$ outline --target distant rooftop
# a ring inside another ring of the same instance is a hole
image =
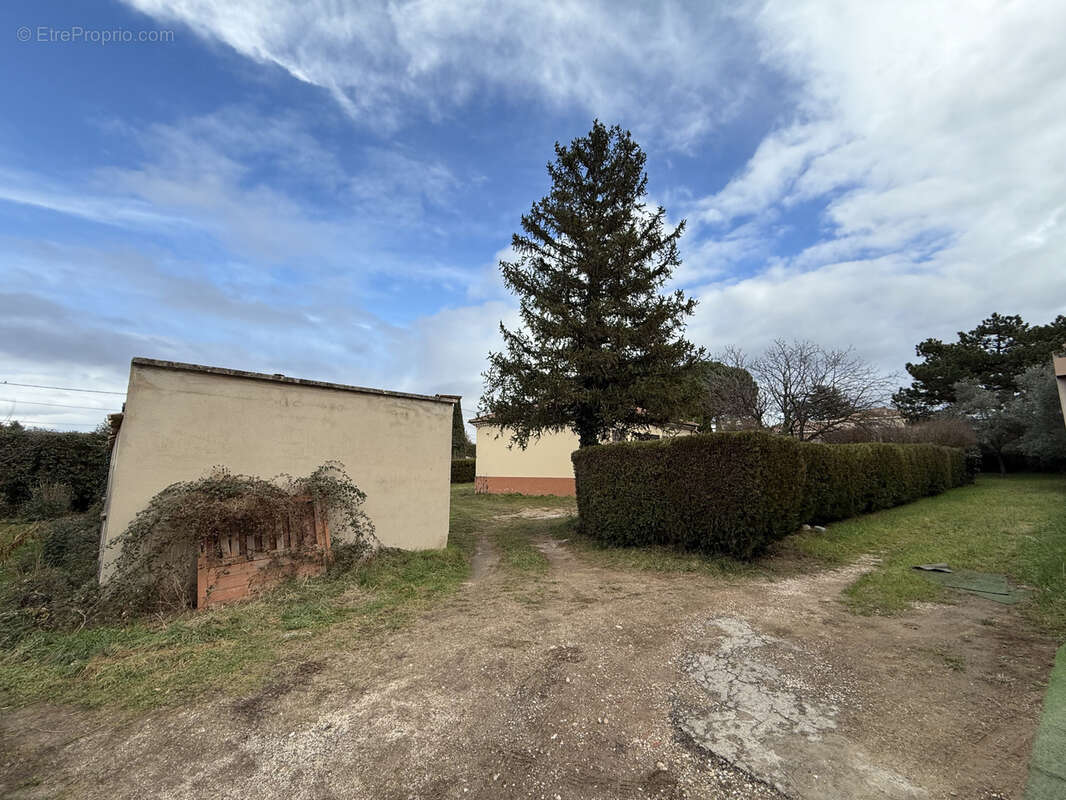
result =
[[[272,382],[298,386],[320,388],[399,398],[445,403],[452,405],[459,396],[453,395],[425,395],[296,378],[286,376],[282,374],[269,374],[194,364],[138,357],[134,357],[130,365],[246,379]]]

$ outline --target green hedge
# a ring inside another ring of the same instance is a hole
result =
[[[451,461],[451,483],[470,483],[475,481],[475,471],[476,459],[472,458],[458,458]]]
[[[108,463],[107,432],[86,433],[33,430],[9,426],[0,426],[0,503],[8,511],[16,510],[31,497],[34,487],[41,483],[59,483],[71,486],[74,509],[82,511],[102,497],[106,482]]]
[[[787,437],[759,432],[702,434],[651,442],[618,443],[581,449],[573,453],[580,524],[584,533],[614,546],[659,544],[749,558],[806,522],[827,522],[904,503],[968,482],[963,450],[928,444],[858,444],[836,445],[802,443]]]

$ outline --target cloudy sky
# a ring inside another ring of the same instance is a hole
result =
[[[122,397],[16,387],[14,383],[124,391],[131,356],[147,356],[411,391],[460,393],[471,417],[499,321],[513,319],[515,303],[502,289],[496,269],[523,212],[549,189],[545,169],[554,142],[583,134],[595,117],[630,128],[647,153],[651,199],[688,224],[677,282],[701,301],[688,336],[713,351],[732,342],[753,351],[779,335],[853,347],[887,372],[900,372],[918,340],[970,327],[995,310],[1043,323],[1066,310],[1066,4],[1060,1],[832,2],[702,3],[544,2],[408,1],[144,0],[90,4],[9,0],[0,6],[0,65],[0,382],[0,416],[76,428],[98,423],[102,410],[117,408]]]

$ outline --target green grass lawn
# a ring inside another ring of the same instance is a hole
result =
[[[292,580],[258,600],[155,620],[142,620],[124,625],[102,625],[71,632],[35,631],[0,656],[0,706],[19,705],[39,700],[94,706],[106,705],[140,708],[179,703],[213,689],[235,694],[254,690],[324,650],[354,647],[374,636],[406,625],[416,614],[454,591],[467,578],[474,541],[466,525],[458,524],[445,550],[414,552],[387,550],[352,570],[320,578]],[[0,525],[0,544],[14,537],[16,525]],[[36,547],[31,540],[22,547]]]
[[[347,572],[316,579],[291,581],[259,600],[167,618],[61,632],[36,630],[0,656],[0,708],[40,701],[139,708],[180,703],[209,691],[247,693],[326,653],[363,646],[374,637],[407,625],[416,615],[447,597],[467,579],[478,540],[483,537],[499,554],[499,568],[515,579],[508,586],[535,602],[537,579],[548,571],[548,561],[534,543],[541,534],[569,540],[566,546],[606,567],[739,577],[778,572],[784,563],[844,564],[868,552],[882,556],[882,565],[847,589],[844,600],[858,613],[895,613],[920,600],[951,600],[952,593],[918,576],[911,566],[941,560],[958,567],[1002,573],[1039,591],[1022,609],[1044,628],[1064,636],[1066,627],[1066,476],[981,477],[977,484],[904,506],[832,525],[826,534],[796,534],[781,544],[782,559],[769,556],[751,565],[660,548],[605,548],[578,535],[572,523],[573,498],[474,495],[472,484],[453,486],[449,544],[445,550],[420,552],[383,551],[370,561]],[[0,556],[15,542],[23,560],[39,551],[39,542],[25,525],[0,523]],[[564,513],[562,517],[536,519],[529,510]],[[0,565],[0,582],[8,579],[8,567]]]
[[[144,708],[180,703],[207,691],[250,692],[322,653],[361,646],[371,637],[406,626],[416,615],[454,592],[467,577],[479,536],[485,536],[500,554],[500,566],[515,576],[535,577],[547,572],[548,560],[533,544],[530,534],[552,524],[551,520],[527,519],[517,513],[529,508],[574,510],[573,498],[474,495],[472,484],[453,486],[449,545],[444,551],[382,551],[370,561],[350,571],[313,579],[292,580],[258,600],[161,619],[91,627],[76,631],[35,631],[0,656],[0,708],[42,700],[93,706]],[[32,559],[41,546],[24,524],[0,523],[0,554],[20,538],[19,555]],[[0,581],[10,578],[7,567],[0,565]]]
[[[918,601],[946,601],[957,595],[923,578],[912,566],[943,561],[954,567],[1006,574],[1016,582],[1036,588],[1036,595],[1021,606],[1024,613],[1044,628],[1060,636],[1066,635],[1066,477],[1059,475],[1014,475],[1003,478],[988,475],[979,477],[976,484],[900,507],[832,524],[826,533],[801,533],[787,539],[781,548],[827,563],[843,564],[869,553],[882,557],[882,565],[853,584],[845,593],[845,602],[859,614],[899,613]]]
[[[576,519],[570,519],[559,523],[550,530],[551,535],[562,541],[585,557],[606,568],[639,570],[663,573],[688,573],[721,577],[748,577],[771,574],[772,566],[768,561],[745,562],[724,556],[716,556],[657,545],[643,546],[617,546],[607,545],[580,533],[577,528]]]

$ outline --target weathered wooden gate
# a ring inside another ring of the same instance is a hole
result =
[[[320,575],[327,568],[330,554],[330,533],[326,516],[311,498],[300,498],[296,512],[279,522],[273,530],[250,534],[219,535],[201,540],[197,564],[197,607],[201,608],[251,597],[276,585],[287,577]]]

